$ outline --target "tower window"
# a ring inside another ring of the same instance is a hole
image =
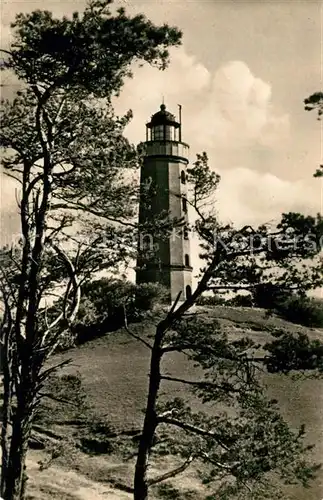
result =
[[[187,212],[187,202],[186,198],[182,198],[182,208],[184,212]]]
[[[190,262],[189,255],[187,254],[185,254],[185,266],[188,267],[190,266]]]
[[[153,132],[152,137],[153,140],[163,140],[164,138],[164,126],[162,125],[158,125],[154,127],[152,131]]]
[[[184,184],[186,183],[186,175],[184,170],[182,170],[181,173],[181,183]]]
[[[188,228],[186,227],[184,227],[183,233],[185,241],[186,240],[190,239],[189,238]]]
[[[186,299],[189,299],[191,297],[192,293],[192,291],[190,285],[187,285],[186,288]]]
[[[175,130],[173,126],[167,125],[166,124],[165,131],[165,139],[173,141],[175,138]]]

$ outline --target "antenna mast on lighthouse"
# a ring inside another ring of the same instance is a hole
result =
[[[179,112],[179,125],[180,123],[179,132],[179,142],[181,142],[182,138],[182,129],[181,131],[182,123],[182,105],[178,104]]]

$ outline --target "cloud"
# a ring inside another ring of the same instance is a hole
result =
[[[307,182],[282,180],[274,174],[258,172],[244,167],[238,167],[224,172],[219,186],[219,190],[217,195],[218,209],[221,218],[232,221],[238,226],[246,224],[250,224],[257,225],[273,221],[277,221],[281,213],[292,211],[306,213],[315,213],[319,211],[320,189],[319,183],[311,180]]]
[[[236,129],[244,125],[244,130],[240,131],[240,135],[256,136],[266,123],[268,118],[268,105],[271,95],[271,87],[260,79],[253,76],[249,68],[242,61],[233,61],[223,66],[215,73],[212,87],[210,95],[210,102],[213,111],[221,116],[224,122]]]
[[[289,133],[289,120],[287,114],[279,116],[274,114],[271,99],[271,89],[270,85],[254,75],[245,63],[241,61],[231,61],[219,68],[213,76],[210,88],[206,89],[206,94],[204,106],[196,120],[195,132],[201,146],[234,148],[235,149],[254,146],[258,144],[270,147],[287,138]]]
[[[126,82],[125,86],[115,106],[120,112],[130,108],[134,110],[134,119],[127,131],[130,139],[136,142],[144,138],[144,124],[153,112],[157,111],[158,105],[164,96],[168,109],[176,111],[178,102],[183,105],[183,129],[185,129],[185,140],[197,149],[222,147],[240,148],[257,144],[276,147],[289,137],[289,119],[287,114],[279,115],[274,113],[271,98],[271,86],[253,74],[243,61],[231,61],[218,68],[213,74],[193,56],[187,54],[184,47],[171,49],[171,62],[169,68],[163,72],[149,66],[135,69],[135,78]]]

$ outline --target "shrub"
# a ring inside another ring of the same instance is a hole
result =
[[[110,454],[113,450],[113,446],[111,438],[115,435],[112,432],[110,424],[94,415],[89,415],[89,419],[84,423],[86,424],[81,431],[79,438],[79,446],[83,452],[87,453],[91,455]]]
[[[164,302],[167,297],[168,293],[165,287],[155,283],[148,283],[136,285],[128,281],[124,281],[116,279],[103,278],[86,284],[83,288],[81,301],[78,318],[78,322],[73,328],[73,332],[69,331],[63,332],[60,348],[68,348],[77,344],[81,344],[121,328],[124,324],[124,312],[126,308],[128,322],[134,322],[143,319],[147,312],[153,310],[158,303]]]
[[[253,293],[253,297],[255,305],[262,308],[270,310],[288,321],[310,327],[323,327],[323,301],[313,298],[308,297],[302,294],[293,292],[289,290],[284,290],[281,286],[270,284],[263,284],[256,287]]]
[[[103,278],[88,283],[84,286],[82,291],[83,297],[80,310],[83,324],[92,324],[95,322],[101,321],[107,317],[112,317],[128,304],[134,301],[135,291],[135,286],[132,282],[115,279]],[[89,303],[91,306],[90,310],[88,307]],[[86,308],[85,310],[84,304],[86,304]]]
[[[147,311],[153,309],[157,303],[163,302],[167,296],[168,292],[162,285],[154,283],[145,283],[136,285],[128,281],[124,281],[116,279],[110,279],[104,278],[87,284],[83,289],[83,297],[80,311],[80,315],[83,324],[90,324],[103,319],[117,315],[126,308],[129,315],[136,309],[142,311]]]
[[[287,299],[276,305],[275,309],[278,314],[285,319],[294,323],[297,323],[305,326],[323,328],[323,301],[316,299],[302,296],[295,294]]]
[[[233,307],[252,307],[254,306],[254,302],[253,297],[251,294],[238,294],[233,297],[234,298],[228,299],[224,304],[229,305]]]
[[[51,375],[46,381],[40,393],[44,396],[41,399],[35,415],[35,423],[43,425],[49,425],[57,422],[66,421],[72,421],[77,420],[86,416],[89,410],[89,406],[87,400],[87,395],[83,386],[81,375],[63,374],[65,375]]]
[[[156,490],[158,491],[158,496],[164,500],[192,500],[197,498],[197,494],[196,491],[190,491],[186,490],[185,492],[181,491],[170,483],[162,483],[157,486]]]
[[[222,305],[226,302],[224,298],[219,296],[220,295],[203,295],[199,297],[197,301],[197,305],[204,306],[215,306]]]
[[[157,304],[165,303],[167,301],[169,294],[168,290],[163,286],[159,284],[153,283],[144,283],[135,286],[135,299],[134,304],[135,308],[141,311],[146,311],[153,310]]]
[[[252,296],[254,304],[257,307],[267,309],[273,309],[279,304],[280,304],[286,300],[291,296],[291,292],[283,289],[279,285],[269,284],[261,284],[256,286],[253,292]]]

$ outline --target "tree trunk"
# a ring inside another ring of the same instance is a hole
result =
[[[3,397],[2,414],[1,444],[2,455],[1,462],[1,477],[0,494],[4,496],[9,456],[10,443],[9,430],[12,411],[12,360],[10,356],[9,341],[10,332],[4,332],[4,340],[1,354],[3,374],[3,385],[4,393]]]
[[[150,451],[153,441],[157,424],[156,405],[161,378],[160,371],[160,364],[162,353],[161,346],[164,330],[157,328],[154,344],[151,354],[150,373],[148,395],[148,397],[142,433],[140,440],[135,470],[134,485],[134,500],[148,500],[148,484],[147,471],[149,460]]]
[[[146,412],[142,435],[140,441],[135,471],[134,486],[134,500],[148,500],[148,483],[147,472],[150,450],[156,427],[156,416],[155,412],[152,408]]]
[[[33,415],[32,404],[30,400],[31,396],[28,392],[28,387],[23,382],[20,388],[20,396],[17,397],[17,408],[12,419],[12,433],[10,441],[10,450],[8,460],[8,464],[6,473],[4,493],[4,500],[24,500],[25,488],[25,483],[27,479],[25,465],[28,447],[28,443],[31,432],[31,424]]]
[[[14,425],[11,441],[10,453],[8,465],[6,473],[5,484],[4,500],[21,500],[21,495],[20,497],[22,483],[23,473],[23,466],[24,458],[23,449],[21,445],[22,439],[22,432],[19,425]]]
[[[19,415],[14,424],[11,440],[10,453],[7,472],[6,484],[4,496],[4,500],[23,500],[24,489],[23,484],[26,479],[25,474],[25,466],[28,444],[28,425],[27,427],[19,421]]]

